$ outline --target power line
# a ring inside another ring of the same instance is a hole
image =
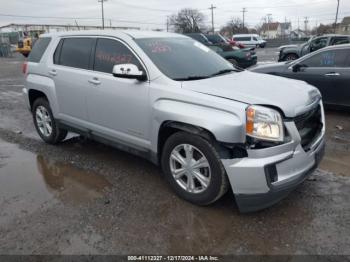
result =
[[[51,17],[45,16],[36,16],[22,15],[6,14],[0,13],[0,16],[4,17],[21,18],[26,18],[41,19],[45,19],[68,20],[99,20],[102,18],[98,17],[55,17],[49,16]],[[134,23],[142,24],[159,25],[164,25],[160,23],[156,23],[145,21],[125,20],[121,19],[111,19],[109,20],[117,22]]]

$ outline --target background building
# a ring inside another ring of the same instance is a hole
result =
[[[342,21],[338,27],[338,30],[337,30],[339,34],[350,34],[350,16],[346,17],[344,17]]]

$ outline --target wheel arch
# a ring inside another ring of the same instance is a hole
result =
[[[208,130],[202,127],[182,122],[176,121],[171,121],[167,120],[169,121],[164,121],[161,125],[159,129],[158,136],[157,150],[159,157],[162,153],[163,147],[167,139],[172,135],[177,132],[184,131],[192,134],[197,135],[207,140],[212,141],[217,141],[213,133],[212,133]]]
[[[36,100],[41,97],[42,97],[48,100],[48,99],[47,95],[43,92],[35,89],[30,89],[28,92],[28,96],[30,105],[30,109],[33,110],[33,105],[35,101]]]
[[[58,103],[56,93],[55,84],[53,80],[45,76],[34,74],[30,74],[27,76],[26,83],[26,88],[28,91],[28,96],[31,109],[32,109],[33,102],[34,102],[36,98],[40,97],[45,97],[49,102],[54,117],[57,117],[58,112]]]

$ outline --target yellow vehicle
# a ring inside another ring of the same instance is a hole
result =
[[[22,54],[23,56],[28,57],[29,53],[31,52],[32,46],[32,42],[33,42],[31,37],[27,37],[20,41],[19,41],[17,45],[16,52],[18,52]]]

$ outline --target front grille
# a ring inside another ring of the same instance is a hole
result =
[[[300,135],[301,139],[301,144],[304,150],[307,151],[311,148],[310,147],[317,137],[318,137],[322,130],[323,125],[322,120],[321,108],[319,104],[317,107],[301,115],[297,116],[294,120],[295,123]]]

